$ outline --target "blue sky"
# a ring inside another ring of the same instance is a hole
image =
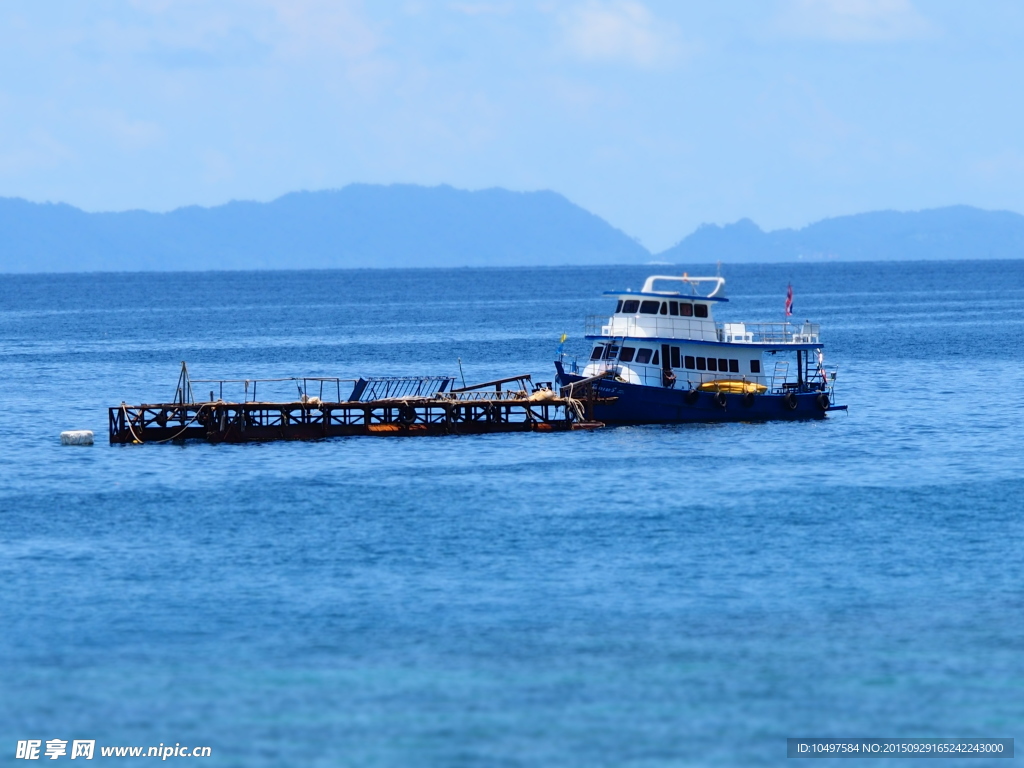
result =
[[[553,189],[659,251],[673,244],[703,222],[725,223],[749,216],[766,229],[803,225],[824,217],[887,208],[911,210],[958,203],[1024,212],[1024,4],[1017,1],[901,0],[725,0],[719,3],[642,0],[436,0],[432,2],[329,0],[94,0],[78,2],[8,0],[0,9],[0,195],[70,203],[88,210],[169,209],[188,204],[214,205],[233,199],[269,200],[292,190],[338,188],[352,182],[442,184],[465,188]]]

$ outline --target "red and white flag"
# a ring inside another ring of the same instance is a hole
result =
[[[785,316],[787,317],[792,316],[793,300],[793,291],[792,286],[790,283],[788,286],[787,295],[785,303]]]

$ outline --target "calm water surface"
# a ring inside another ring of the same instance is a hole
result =
[[[730,298],[717,320],[779,320],[787,282],[794,283],[797,318],[822,322],[828,362],[840,365],[837,395],[851,410],[815,423],[621,428],[586,433],[405,439],[353,438],[302,444],[109,447],[105,442],[107,406],[170,398],[183,359],[196,378],[457,373],[460,356],[469,381],[527,372],[548,380],[559,334],[568,332],[567,350],[584,357],[583,316],[609,310],[601,290],[639,286],[653,268],[0,276],[0,752],[12,759],[17,739],[96,739],[98,745],[210,745],[209,766],[557,766],[784,765],[787,737],[1016,737],[1024,720],[1024,401],[1024,262],[735,266],[726,269]],[[68,428],[93,428],[100,442],[93,448],[60,447],[58,434]]]

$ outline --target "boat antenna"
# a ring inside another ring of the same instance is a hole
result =
[[[466,384],[462,367],[461,358],[460,356],[457,360],[463,387],[464,389],[466,386]]]

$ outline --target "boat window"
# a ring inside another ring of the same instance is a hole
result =
[[[654,365],[659,365],[659,351],[655,350],[652,357],[651,364]]]
[[[693,305],[689,303],[685,302],[680,302],[679,308],[680,310],[680,315],[685,317],[689,317],[693,316]]]
[[[670,351],[671,363],[671,368],[680,368],[680,351],[679,347],[672,346]]]
[[[708,318],[708,306],[703,304],[695,304],[694,307],[694,313],[696,317],[701,318]]]
[[[619,300],[616,307],[615,313],[619,313],[622,311],[623,305],[623,301]]]
[[[717,371],[718,369],[717,362],[717,358],[707,358],[707,369],[710,371]]]
[[[751,373],[761,373],[761,364],[760,360],[750,360],[750,369]]]
[[[663,302],[661,305],[660,314],[663,315],[667,315],[668,311],[668,306],[667,302]]]
[[[700,371],[707,370],[706,359],[703,357],[696,357],[696,369]]]
[[[594,349],[591,356],[591,360],[597,360],[601,358],[603,353],[604,347],[603,345],[597,345]]]
[[[729,372],[729,359],[718,359],[718,367],[719,371],[724,372]]]
[[[639,307],[639,300],[625,300],[623,303],[622,312],[625,314],[633,314],[637,312]]]
[[[636,362],[642,364],[649,364],[652,350],[648,348],[638,348],[636,354]]]
[[[618,346],[610,343],[607,347],[604,357],[605,360],[612,360],[616,359],[618,352]]]
[[[676,301],[669,301],[669,314],[672,316],[678,316],[679,312],[679,303]]]
[[[660,302],[656,301],[643,301],[640,306],[640,312],[643,314],[650,314],[654,315],[658,314],[660,307]]]
[[[635,348],[623,346],[621,349],[619,358],[620,362],[632,362],[635,352]]]
[[[695,360],[694,356],[688,355],[684,357],[685,368],[691,370],[695,369]]]
[[[730,373],[739,373],[739,360],[735,359],[730,359],[728,362],[728,368]]]

